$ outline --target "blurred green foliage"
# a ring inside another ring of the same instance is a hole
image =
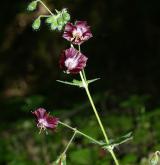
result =
[[[121,164],[128,165],[149,165],[149,158],[160,146],[160,131],[159,133],[160,123],[157,122],[160,115],[160,108],[150,110],[146,110],[145,106],[146,102],[145,96],[134,95],[124,100],[119,101],[119,99],[112,96],[108,103],[116,104],[116,107],[99,112],[103,118],[103,122],[111,138],[114,138],[122,135],[130,131],[133,131],[133,139],[115,148],[115,150],[120,160]],[[24,100],[24,106],[22,106],[22,110],[24,110],[28,113],[30,113],[30,117],[27,117],[8,124],[0,128],[0,134],[1,138],[0,145],[0,164],[15,165],[35,164],[40,165],[53,163],[63,151],[73,132],[59,125],[56,131],[52,134],[50,131],[48,135],[38,133],[34,119],[29,110],[25,109],[28,105],[32,111],[35,107],[35,105],[39,107],[46,99],[40,96],[33,96]],[[70,165],[76,164],[77,165],[88,165],[93,164],[98,165],[109,164],[113,163],[109,153],[80,136],[77,136],[67,152],[67,164]],[[65,122],[92,136],[98,140],[103,140],[101,132],[97,126],[97,122],[94,116],[90,111],[91,110],[90,106],[84,104],[85,108],[78,111],[74,115],[70,114],[70,111],[64,110],[65,116],[72,115],[69,117],[61,117],[63,110],[58,109],[50,112],[55,115]],[[96,103],[100,109],[105,105],[101,106],[102,93],[99,97],[95,96]],[[11,106],[18,103],[14,102],[11,102]],[[83,103],[80,103],[75,106],[79,107]],[[138,111],[137,107],[142,107]],[[108,100],[108,96],[104,99]]]

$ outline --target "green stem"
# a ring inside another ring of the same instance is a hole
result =
[[[36,0],[39,2],[43,5],[48,12],[52,15],[54,15],[50,9],[43,3],[44,2],[40,0]]]
[[[76,133],[81,135],[92,141],[92,142],[96,144],[101,145],[101,142],[100,142],[89,136],[84,133],[83,133],[75,128],[72,127],[68,125],[67,124],[60,121],[58,123],[74,131],[76,130]]]
[[[119,165],[118,159],[117,159],[115,154],[113,150],[110,151],[110,152],[113,158],[116,165]]]
[[[82,71],[83,76],[85,80],[85,82],[87,82],[86,75],[84,69]],[[79,44],[78,47],[79,52],[81,52],[81,48]]]
[[[63,153],[64,155],[66,153],[74,138],[77,132],[77,130],[75,130],[73,135],[67,145]]]
[[[109,144],[109,140],[105,130],[103,126],[102,122],[97,111],[96,107],[95,106],[89,90],[88,85],[85,80],[83,76],[82,72],[80,72],[80,76],[84,87],[89,100],[94,112],[99,124],[103,134],[105,138],[106,143]],[[113,158],[116,165],[119,165],[118,161],[115,155],[113,150],[110,150],[110,152]]]
[[[80,76],[82,80],[82,82],[86,91],[87,95],[93,109],[99,124],[104,136],[107,143],[108,144],[109,144],[109,140],[107,136],[103,126],[100,118],[97,111],[92,98],[89,91],[88,87],[83,77],[82,71],[81,73],[80,71]]]
[[[86,77],[85,70],[83,68],[82,73],[84,77],[85,81],[87,84],[88,86],[88,83]]]

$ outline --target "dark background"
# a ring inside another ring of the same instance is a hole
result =
[[[80,0],[70,0],[58,1],[46,0],[45,2],[50,9],[61,9],[66,7],[71,15],[71,20],[86,20],[91,27],[93,37],[82,45],[82,52],[89,58],[86,69],[87,77],[90,79],[100,77],[100,80],[91,85],[91,91],[98,107],[103,110],[99,112],[105,123],[109,128],[109,135],[114,136],[118,136],[130,131],[135,132],[135,136],[139,137],[139,141],[135,138],[134,142],[130,142],[130,150],[125,146],[118,150],[117,154],[120,160],[125,164],[140,164],[149,157],[151,153],[158,149],[160,133],[157,132],[160,127],[159,121],[160,111],[159,113],[160,72],[160,23],[159,19],[160,13],[160,1],[156,0],[151,1],[137,0],[133,1],[121,0],[94,0],[90,1]],[[0,19],[0,87],[0,125],[2,140],[0,145],[4,146],[0,151],[0,164],[8,165],[21,164],[41,163],[35,161],[32,154],[28,159],[32,161],[27,163],[28,157],[14,160],[19,156],[12,154],[15,148],[11,149],[12,143],[11,136],[14,136],[15,142],[19,137],[19,132],[24,132],[24,137],[19,145],[25,144],[26,132],[35,129],[30,112],[41,105],[46,108],[63,119],[70,122],[83,130],[87,125],[80,122],[83,118],[87,123],[93,121],[97,124],[90,107],[89,106],[84,91],[78,88],[63,85],[56,82],[57,79],[64,80],[71,80],[75,78],[79,79],[79,76],[65,75],[59,67],[58,62],[61,51],[69,47],[69,43],[62,38],[62,32],[55,31],[51,31],[44,21],[39,31],[32,30],[31,25],[33,21],[38,15],[46,12],[41,6],[34,12],[29,13],[25,10],[29,1],[12,1],[6,0],[1,2]],[[87,162],[73,163],[72,157],[68,159],[71,164],[93,164],[89,161]],[[31,127],[19,128],[19,125],[28,121]],[[57,138],[59,140],[56,152],[60,153],[61,140]],[[84,142],[78,139],[78,144],[83,146]],[[84,119],[87,115],[91,116],[91,119]],[[102,138],[101,132],[97,138]],[[76,145],[72,150],[76,152]],[[141,150],[136,149],[141,145]],[[103,159],[99,164],[102,165]],[[122,128],[118,128],[119,124]],[[33,136],[37,136],[35,132]],[[29,151],[25,151],[27,155]]]

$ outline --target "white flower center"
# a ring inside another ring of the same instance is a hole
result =
[[[68,58],[65,62],[65,66],[70,70],[75,68],[77,66],[78,62],[77,58]]]
[[[44,119],[39,119],[38,121],[38,125],[41,127],[46,127],[48,124],[46,120]]]
[[[81,38],[82,36],[82,32],[80,28],[77,28],[77,29],[73,31],[73,37],[77,38]]]

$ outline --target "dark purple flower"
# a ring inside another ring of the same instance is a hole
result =
[[[65,49],[67,50],[63,51],[59,62],[60,63],[60,67],[67,73],[76,74],[80,72],[86,65],[87,59],[89,59],[80,52],[74,48],[68,48],[70,49]]]
[[[42,130],[46,130],[47,128],[53,130],[57,127],[58,123],[58,118],[52,116],[48,114],[44,108],[39,108],[33,112],[31,113],[36,117],[37,127],[40,128],[40,133]]]
[[[71,22],[70,24],[70,22],[66,24],[64,32],[63,37],[64,38],[73,43],[74,44],[80,45],[81,44],[85,41],[86,41],[93,36],[92,35],[92,34],[90,30],[90,27],[88,26],[86,21],[76,21],[74,26]]]

